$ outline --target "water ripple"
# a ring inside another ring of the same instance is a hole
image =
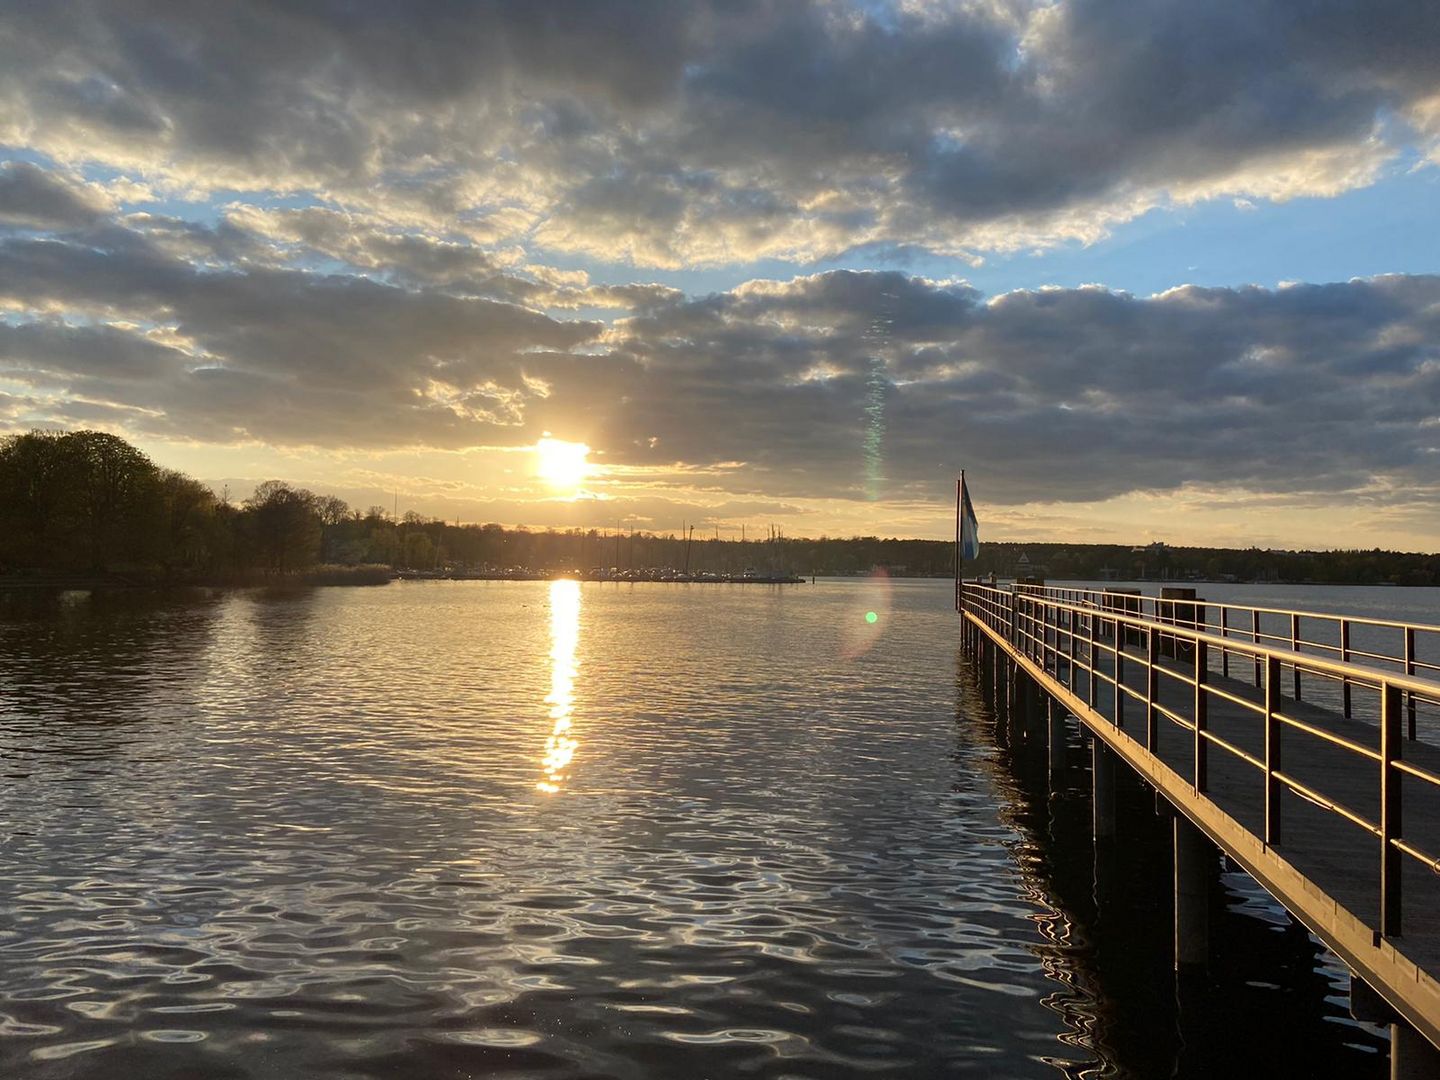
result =
[[[427,583],[368,590],[72,598],[61,608],[8,600],[0,624],[0,837],[0,1072],[24,1077],[161,1076],[918,1076],[965,1070],[1048,1076],[1063,1028],[1044,1000],[1057,986],[1037,947],[1037,905],[1013,856],[1019,833],[1000,817],[985,746],[956,734],[953,623],[939,588],[899,584],[866,652],[850,648],[867,597],[851,586],[766,590]]]

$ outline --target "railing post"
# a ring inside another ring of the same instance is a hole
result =
[[[1273,847],[1281,843],[1281,787],[1275,778],[1275,772],[1283,770],[1281,740],[1282,725],[1278,717],[1280,702],[1279,681],[1282,673],[1279,658],[1271,656],[1266,658],[1264,749],[1265,753],[1264,842]]]
[[[1251,624],[1252,644],[1260,647],[1260,618],[1258,610],[1251,610]],[[1262,686],[1262,661],[1260,656],[1257,652],[1254,659],[1254,680],[1257,687]]]
[[[1067,623],[1068,633],[1068,662],[1067,681],[1069,690],[1074,694],[1076,682],[1076,666],[1077,646],[1076,619],[1077,611],[1072,606],[1068,611]]]
[[[1398,936],[1401,932],[1402,896],[1402,852],[1392,842],[1403,836],[1401,776],[1392,764],[1401,756],[1401,691],[1385,681],[1381,688],[1381,729],[1380,734],[1381,770],[1380,785],[1381,805],[1380,824],[1382,856],[1381,865],[1381,897],[1380,932],[1383,937]]]
[[[1194,656],[1194,678],[1195,682],[1194,709],[1195,735],[1194,782],[1196,792],[1205,792],[1208,786],[1208,742],[1205,735],[1208,725],[1208,696],[1205,689],[1208,681],[1208,647],[1204,641],[1196,641]]]
[[[1092,611],[1087,614],[1088,637],[1087,652],[1089,671],[1087,694],[1087,704],[1093,711],[1097,700],[1097,676],[1099,665],[1097,653],[1097,622],[1095,613]]]
[[[1406,676],[1413,676],[1415,672],[1415,631],[1413,627],[1406,627],[1404,631],[1404,668]],[[1408,699],[1407,706],[1407,733],[1409,740],[1414,741],[1416,737],[1416,700],[1414,691],[1410,691],[1406,694]]]
[[[1299,654],[1299,637],[1300,617],[1298,613],[1291,613],[1291,652]],[[1293,664],[1293,681],[1294,699],[1297,701],[1301,700],[1301,672],[1298,661]]]
[[[1117,616],[1115,620],[1115,658],[1114,673],[1115,677],[1114,694],[1114,723],[1117,728],[1124,728],[1124,709],[1126,695],[1124,691],[1124,635],[1128,634],[1128,629]]]
[[[1049,665],[1050,643],[1050,607],[1048,603],[1042,601],[1039,606],[1038,619],[1039,654],[1038,661],[1042,671],[1048,673],[1050,669]]]
[[[1348,619],[1341,618],[1340,623],[1340,660],[1345,663],[1350,662],[1350,623]],[[1343,716],[1348,719],[1352,714],[1352,689],[1348,677],[1342,675],[1342,692]]]
[[[1228,637],[1228,609],[1223,603],[1220,607],[1220,636],[1224,638]],[[1222,676],[1229,678],[1229,650],[1222,647],[1222,656],[1221,660]]]
[[[1157,657],[1158,652],[1155,628],[1151,627],[1147,632],[1146,675],[1146,712],[1145,717],[1147,750],[1153,754],[1158,752],[1158,716],[1155,706],[1158,689]]]

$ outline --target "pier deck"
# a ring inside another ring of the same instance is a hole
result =
[[[1027,676],[1128,764],[1330,947],[1413,1028],[1440,1046],[1440,812],[1440,682],[1408,673],[1434,666],[1416,659],[1413,632],[1402,633],[1404,653],[1367,650],[1360,665],[1349,648],[1349,626],[1342,627],[1331,650],[1347,660],[1321,655],[1326,647],[1263,631],[1241,638],[1216,633],[1202,600],[1143,610],[1139,598],[1025,587],[1013,591],[966,583],[957,600],[972,642],[1018,675]]]

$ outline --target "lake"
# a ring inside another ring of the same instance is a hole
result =
[[[1112,865],[1097,868],[1088,840],[1088,776],[1081,748],[1059,793],[1004,749],[960,659],[949,581],[821,581],[812,587],[431,581],[285,592],[10,592],[0,604],[0,1074],[27,1077],[1010,1077],[1194,1075],[1269,1060],[1312,1065],[1324,1075],[1385,1076],[1384,1039],[1345,1017],[1345,972],[1241,875],[1230,873],[1213,987],[1177,1004],[1169,972],[1167,827],[1139,787],[1120,792],[1142,823]],[[1284,601],[1326,611],[1345,604],[1440,622],[1437,590],[1308,590]]]

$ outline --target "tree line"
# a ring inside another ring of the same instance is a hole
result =
[[[659,567],[740,574],[749,567],[763,573],[861,573],[884,564],[906,573],[943,575],[951,563],[953,546],[918,540],[826,540],[698,538],[640,530],[535,530],[491,524],[460,525],[411,513],[397,519],[378,506],[360,512],[334,496],[319,495],[277,480],[266,481],[239,503],[178,471],[162,468],[120,437],[97,431],[33,431],[0,440],[0,573],[119,576],[147,580],[218,582],[284,577],[324,567],[381,566],[400,570],[433,571],[449,568],[477,570],[585,571],[594,568],[637,570]]]
[[[460,525],[409,513],[397,519],[378,506],[356,511],[342,501],[271,479],[238,503],[178,471],[161,468],[135,447],[108,433],[33,431],[0,440],[0,572],[69,575],[120,575],[147,580],[225,582],[287,577],[325,567],[381,567],[414,571],[526,569],[539,572],[664,568],[729,573],[864,574],[880,566],[895,576],[951,576],[955,544],[945,541],[868,537],[735,539],[620,530],[535,530],[491,524]],[[1440,585],[1440,555],[1379,551],[1284,552],[1184,547],[987,542],[965,574],[1010,576],[1023,570],[1052,580],[1118,578],[1296,581]]]
[[[1249,548],[1237,549],[1153,544],[1137,548],[1127,545],[1001,542],[982,544],[978,559],[965,565],[965,576],[1019,576],[1025,574],[1048,580],[1232,581],[1270,583],[1373,584],[1423,586],[1440,585],[1440,554],[1396,552],[1379,549],[1314,551]]]

